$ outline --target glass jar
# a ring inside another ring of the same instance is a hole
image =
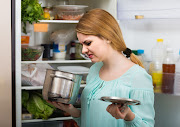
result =
[[[46,20],[50,20],[50,18],[49,7],[44,7],[43,9],[44,13],[44,17]]]
[[[75,59],[78,60],[83,60],[84,58],[79,54],[82,54],[82,46],[78,40],[74,40],[75,44]]]

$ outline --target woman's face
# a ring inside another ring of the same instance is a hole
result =
[[[107,40],[106,39],[102,39],[96,36],[90,35],[86,35],[79,33],[77,33],[78,40],[79,40],[82,45],[83,46],[82,51],[83,54],[87,54],[89,58],[90,58],[92,62],[97,62],[104,61],[107,57],[108,52],[110,45],[109,45]]]

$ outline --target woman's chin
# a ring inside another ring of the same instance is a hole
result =
[[[102,62],[96,59],[91,59],[92,64],[93,63],[100,62]]]

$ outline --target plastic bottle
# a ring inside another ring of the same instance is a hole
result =
[[[164,58],[166,55],[166,51],[165,47],[163,43],[163,39],[157,39],[157,43],[156,44],[152,49],[151,53],[152,57],[152,61],[158,61],[162,63]]]
[[[174,90],[174,94],[179,95],[180,95],[180,49],[179,51],[179,55],[178,59],[176,63],[175,73],[175,77]]]
[[[172,94],[174,91],[174,85],[175,69],[175,64],[174,53],[172,49],[170,48],[167,49],[167,54],[163,61],[163,71],[162,86],[162,92],[164,93],[168,93]]]
[[[140,60],[143,64],[144,65],[145,58],[144,55],[144,50],[140,49],[137,50],[138,55],[137,55]]]
[[[137,56],[140,60],[144,66],[146,71],[148,71],[147,63],[146,58],[144,54],[144,50],[142,49],[138,49],[137,52]]]
[[[162,65],[164,56],[166,53],[165,54],[166,49],[165,51],[165,46],[163,44],[163,39],[157,39],[157,43],[156,44],[152,49],[151,51],[152,61],[150,64],[149,70],[149,74],[153,75],[152,76],[153,81],[154,91],[155,92],[161,93],[162,79]]]

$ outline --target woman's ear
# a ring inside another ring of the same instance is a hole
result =
[[[107,39],[107,43],[110,44],[112,42],[108,40]]]

